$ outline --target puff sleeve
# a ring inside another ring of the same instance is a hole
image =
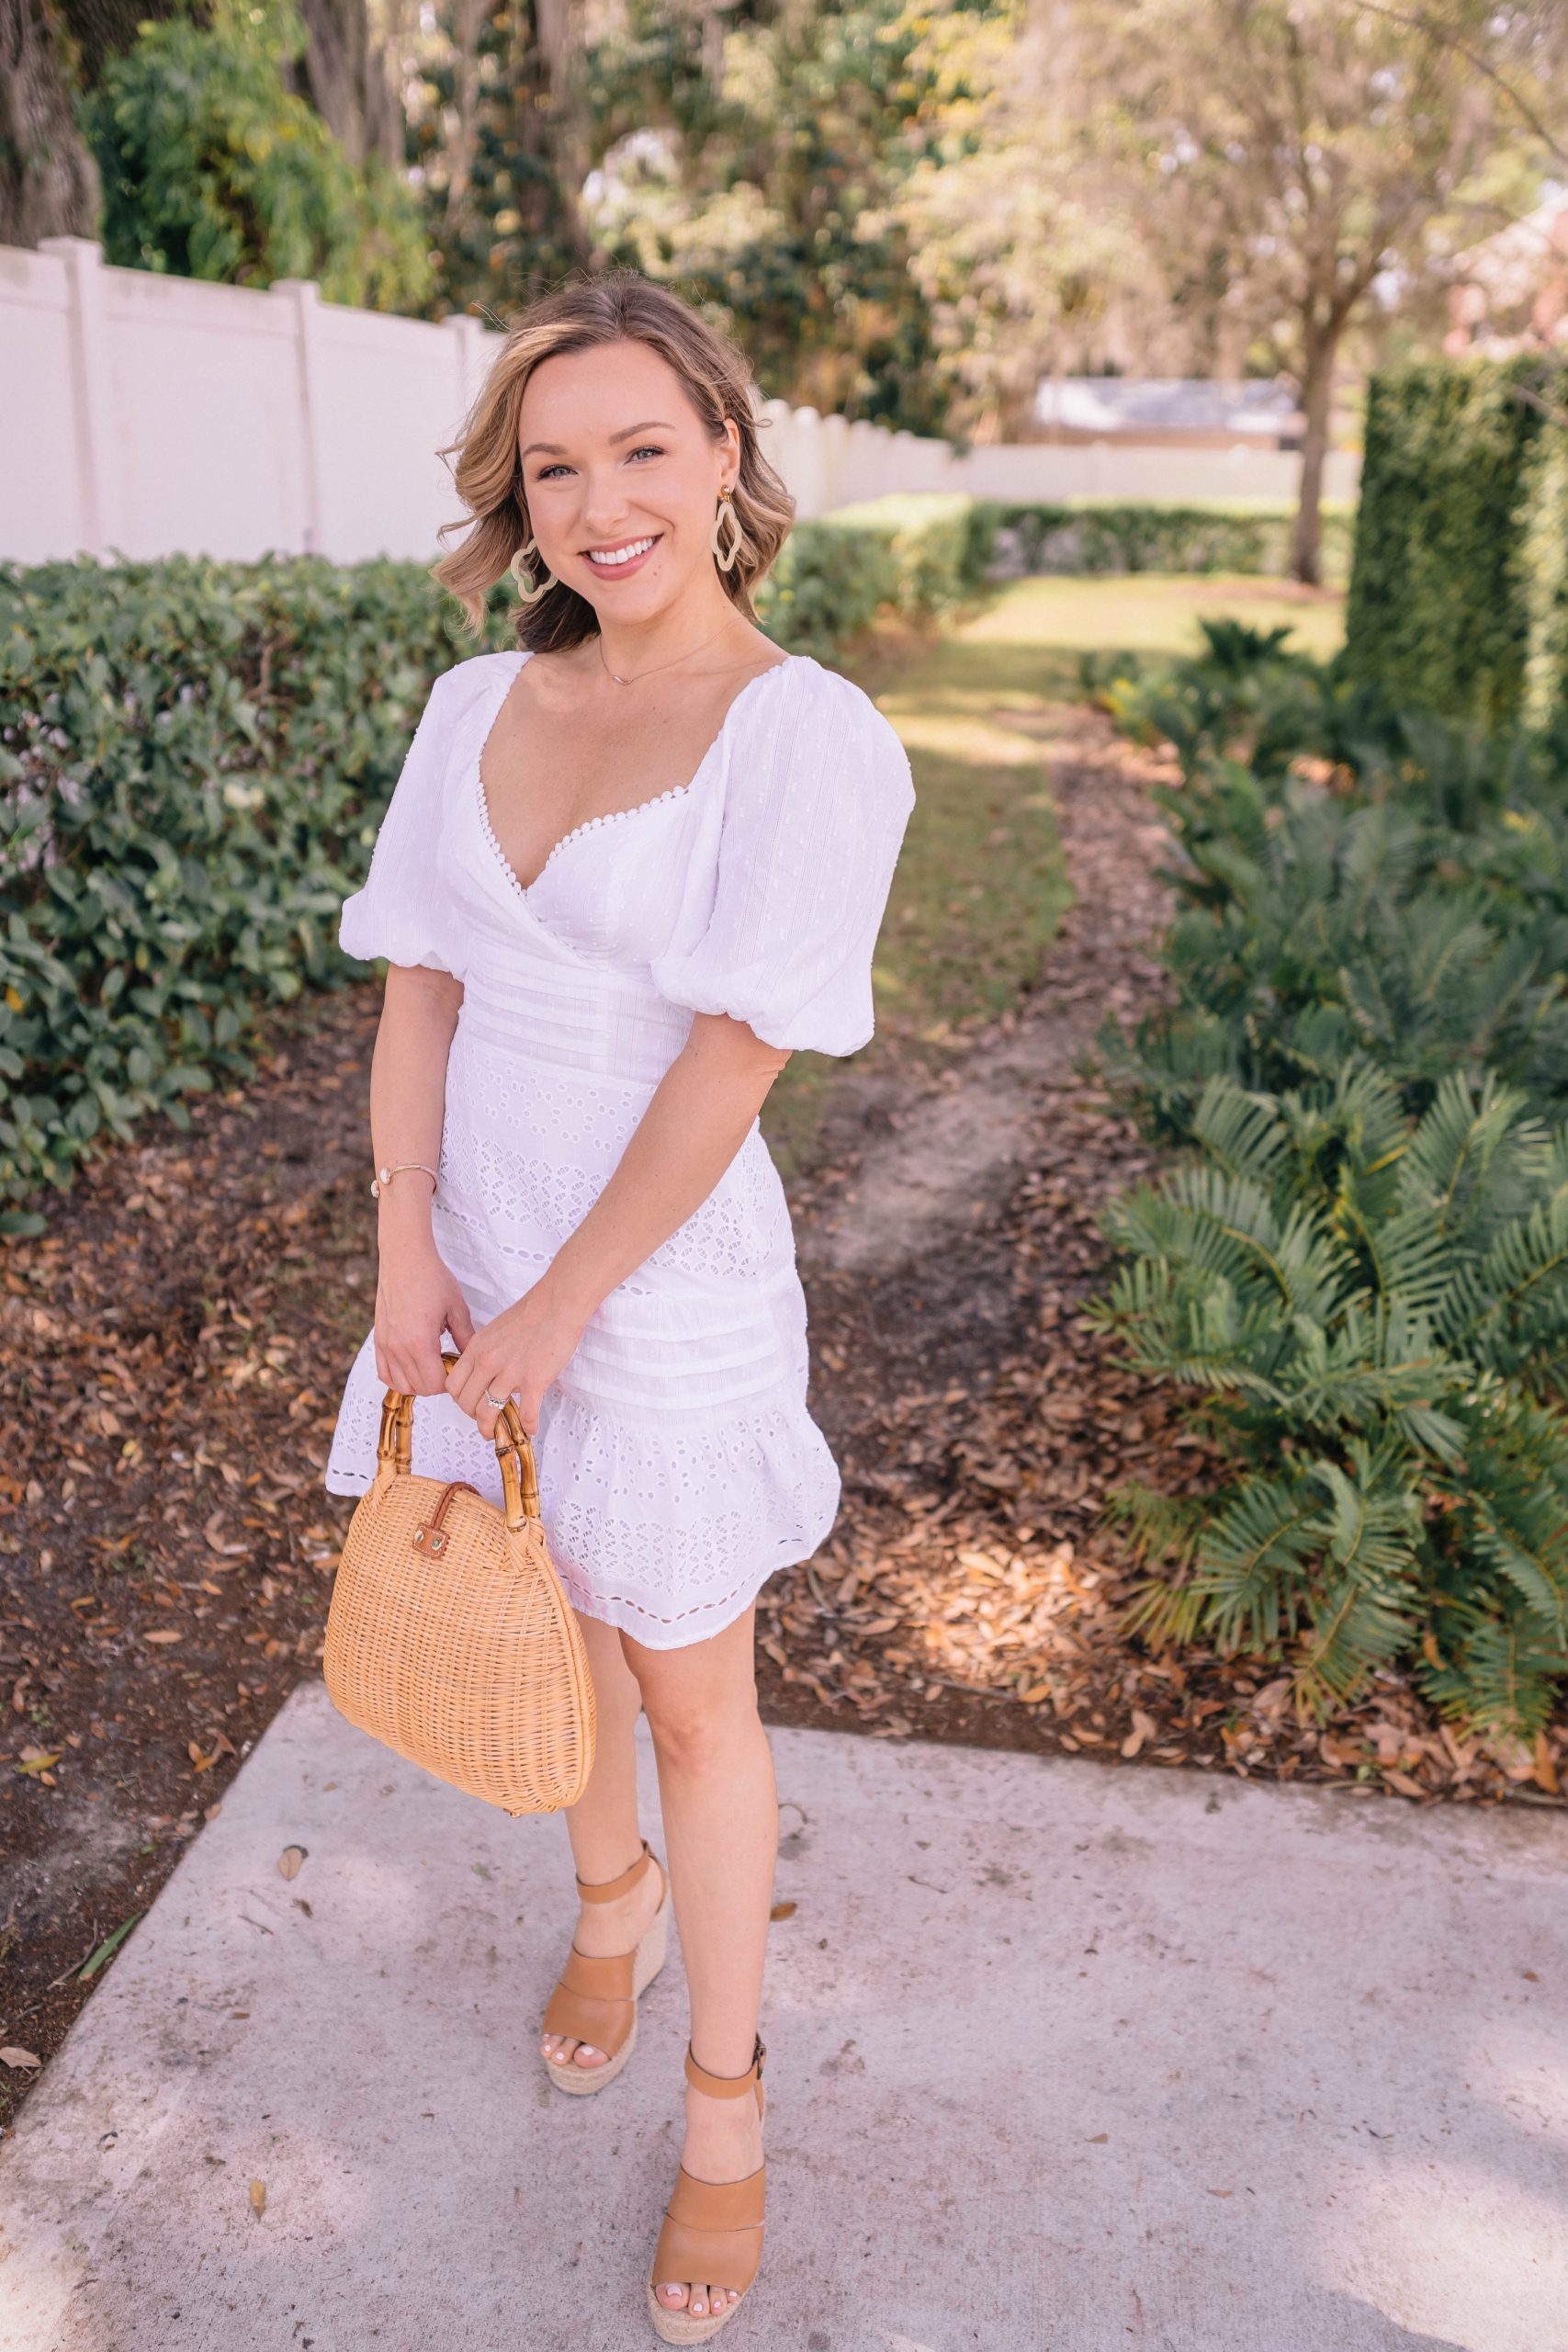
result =
[[[731,742],[711,906],[689,940],[677,936],[650,967],[653,982],[669,1001],[697,1012],[727,1014],[748,1023],[761,1040],[777,1047],[846,1056],[868,1042],[874,1034],[872,957],[915,794],[907,753],[896,731],[859,686],[800,656],[782,675],[764,673]]]
[[[434,680],[378,831],[366,884],[342,904],[338,944],[348,956],[367,961],[382,956],[397,964],[423,966],[462,978],[466,961],[463,922],[439,862],[454,732],[463,693],[462,663]]]

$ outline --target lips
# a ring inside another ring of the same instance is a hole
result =
[[[658,545],[660,534],[643,536],[615,545],[584,550],[584,557],[596,577],[609,581],[628,577],[646,563]]]

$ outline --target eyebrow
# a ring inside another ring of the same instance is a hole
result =
[[[649,420],[627,428],[610,436],[612,445],[626,440],[650,430],[675,431],[675,427],[663,421]],[[558,445],[535,443],[526,446],[522,452],[523,458],[537,453],[558,457],[570,454]]]

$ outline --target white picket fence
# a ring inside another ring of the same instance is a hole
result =
[[[85,552],[144,560],[179,551],[246,560],[268,552],[318,551],[343,561],[382,554],[427,560],[437,551],[437,526],[459,512],[439,449],[451,441],[480,385],[500,335],[467,316],[434,324],[323,303],[312,284],[289,280],[261,292],[107,266],[92,241],[54,238],[36,252],[0,246],[0,558],[28,562]],[[765,446],[807,517],[890,492],[953,490],[1020,500],[1095,495],[1129,499],[1292,498],[1299,467],[1295,456],[1238,445],[1225,449],[1032,445],[984,447],[958,456],[945,443],[769,401]],[[1330,495],[1354,495],[1355,460],[1331,460]]]

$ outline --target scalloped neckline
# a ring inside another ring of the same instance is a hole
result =
[[[491,823],[482,768],[483,754],[516,679],[534,654],[525,651],[512,673],[484,729],[472,765],[481,831],[502,872],[518,899],[525,904],[540,888],[558,856],[572,843],[586,834],[643,815],[665,804],[689,796],[726,739],[736,711],[752,690],[778,673],[808,657],[789,653],[746,683],[732,698],[716,732],[689,779],[628,808],[606,812],[582,820],[555,842],[532,882],[524,884],[502,846]]]

